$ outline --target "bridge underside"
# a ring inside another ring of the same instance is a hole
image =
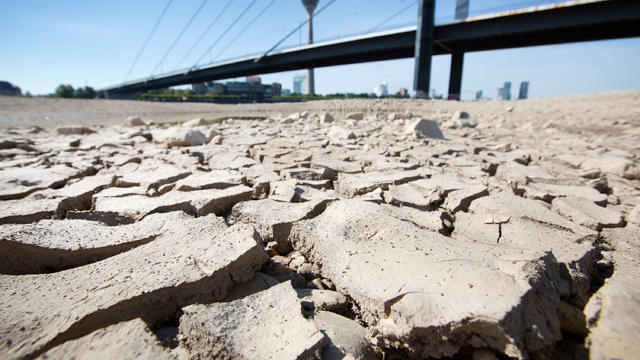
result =
[[[640,0],[615,0],[588,3],[528,12],[513,12],[500,16],[471,18],[461,22],[433,26],[433,55],[471,52],[554,44],[633,37],[640,36]],[[201,67],[188,72],[183,71],[131,82],[105,89],[109,97],[116,98],[128,94],[173,86],[252,75],[302,69],[414,57],[416,28],[410,28],[304,46],[275,53],[256,62],[257,56]]]

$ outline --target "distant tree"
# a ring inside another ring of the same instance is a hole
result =
[[[32,97],[32,93],[31,95],[30,91],[25,91],[27,92],[23,95],[26,97]]]
[[[92,99],[96,97],[96,92],[92,87],[86,86],[85,87],[81,87],[75,90],[74,95],[75,98],[77,98]]]
[[[60,84],[57,88],[55,92],[55,96],[57,97],[66,98],[72,98],[74,95],[74,88],[70,85]]]

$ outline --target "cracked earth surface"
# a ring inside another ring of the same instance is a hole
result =
[[[125,119],[121,114],[149,112],[156,104],[112,101],[86,102],[35,99],[27,112],[23,98],[2,110],[2,116],[23,123],[0,131],[0,359],[66,358],[253,359],[321,358],[326,359],[464,358],[483,359],[632,359],[640,352],[640,171],[640,90],[523,101],[452,102],[419,100],[322,101],[296,104],[224,106],[157,104],[165,120],[184,120],[196,113],[204,117],[177,123],[160,123],[144,116]],[[79,118],[99,112],[109,113],[103,126]],[[45,122],[43,113],[76,123]],[[246,118],[206,121],[224,114]]]

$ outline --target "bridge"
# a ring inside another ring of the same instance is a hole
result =
[[[578,0],[468,18],[445,24],[434,25],[434,0],[419,0],[418,24],[414,26],[290,48],[270,53],[244,57],[131,81],[103,89],[108,98],[132,98],[137,93],[159,88],[246,76],[302,69],[415,57],[414,83],[413,92],[419,97],[427,97],[430,83],[431,59],[433,55],[451,54],[451,70],[449,84],[449,99],[459,98],[461,88],[464,53],[471,52],[553,44],[634,37],[640,36],[640,0]]]

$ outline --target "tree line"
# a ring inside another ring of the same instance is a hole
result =
[[[72,85],[66,84],[60,84],[56,89],[54,94],[49,95],[53,97],[68,98],[77,98],[90,99],[95,98],[97,94],[95,90],[91,86],[79,87],[74,89]]]

